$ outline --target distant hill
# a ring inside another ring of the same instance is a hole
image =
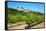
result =
[[[15,13],[19,12],[17,13],[33,13],[37,14],[44,15],[44,13],[37,12],[25,9],[18,9],[8,8],[8,12],[11,13],[11,12]]]

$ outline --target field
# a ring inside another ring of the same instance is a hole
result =
[[[42,13],[30,10],[23,10],[25,9],[21,10],[10,8],[8,8],[8,24],[15,24],[19,23],[20,25],[20,22],[24,22],[29,26],[31,26],[40,22],[44,22],[45,17],[44,19],[44,13]]]

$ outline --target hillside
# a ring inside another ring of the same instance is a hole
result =
[[[11,23],[11,25],[14,24],[19,25],[24,22],[26,23],[24,24],[27,24],[28,28],[29,27],[40,22],[43,22],[44,20],[44,13],[36,12],[31,10],[27,12],[24,11],[26,10],[21,10],[10,8],[8,8],[8,25],[9,23],[8,27]],[[15,27],[15,29],[16,29],[16,28]],[[26,26],[26,25],[25,25],[25,26]]]

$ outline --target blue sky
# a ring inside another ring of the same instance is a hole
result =
[[[31,9],[33,11],[38,11],[42,13],[44,13],[44,4],[35,3],[31,3],[21,2],[8,2],[8,7],[13,8],[22,7],[26,9]]]

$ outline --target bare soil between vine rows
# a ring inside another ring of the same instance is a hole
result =
[[[14,24],[12,25],[8,25],[8,29],[25,29],[25,26],[29,26],[27,24],[26,25],[24,21],[23,23],[22,23],[19,25]],[[32,27],[29,28],[44,28],[45,26],[43,21],[42,23],[40,23]]]

